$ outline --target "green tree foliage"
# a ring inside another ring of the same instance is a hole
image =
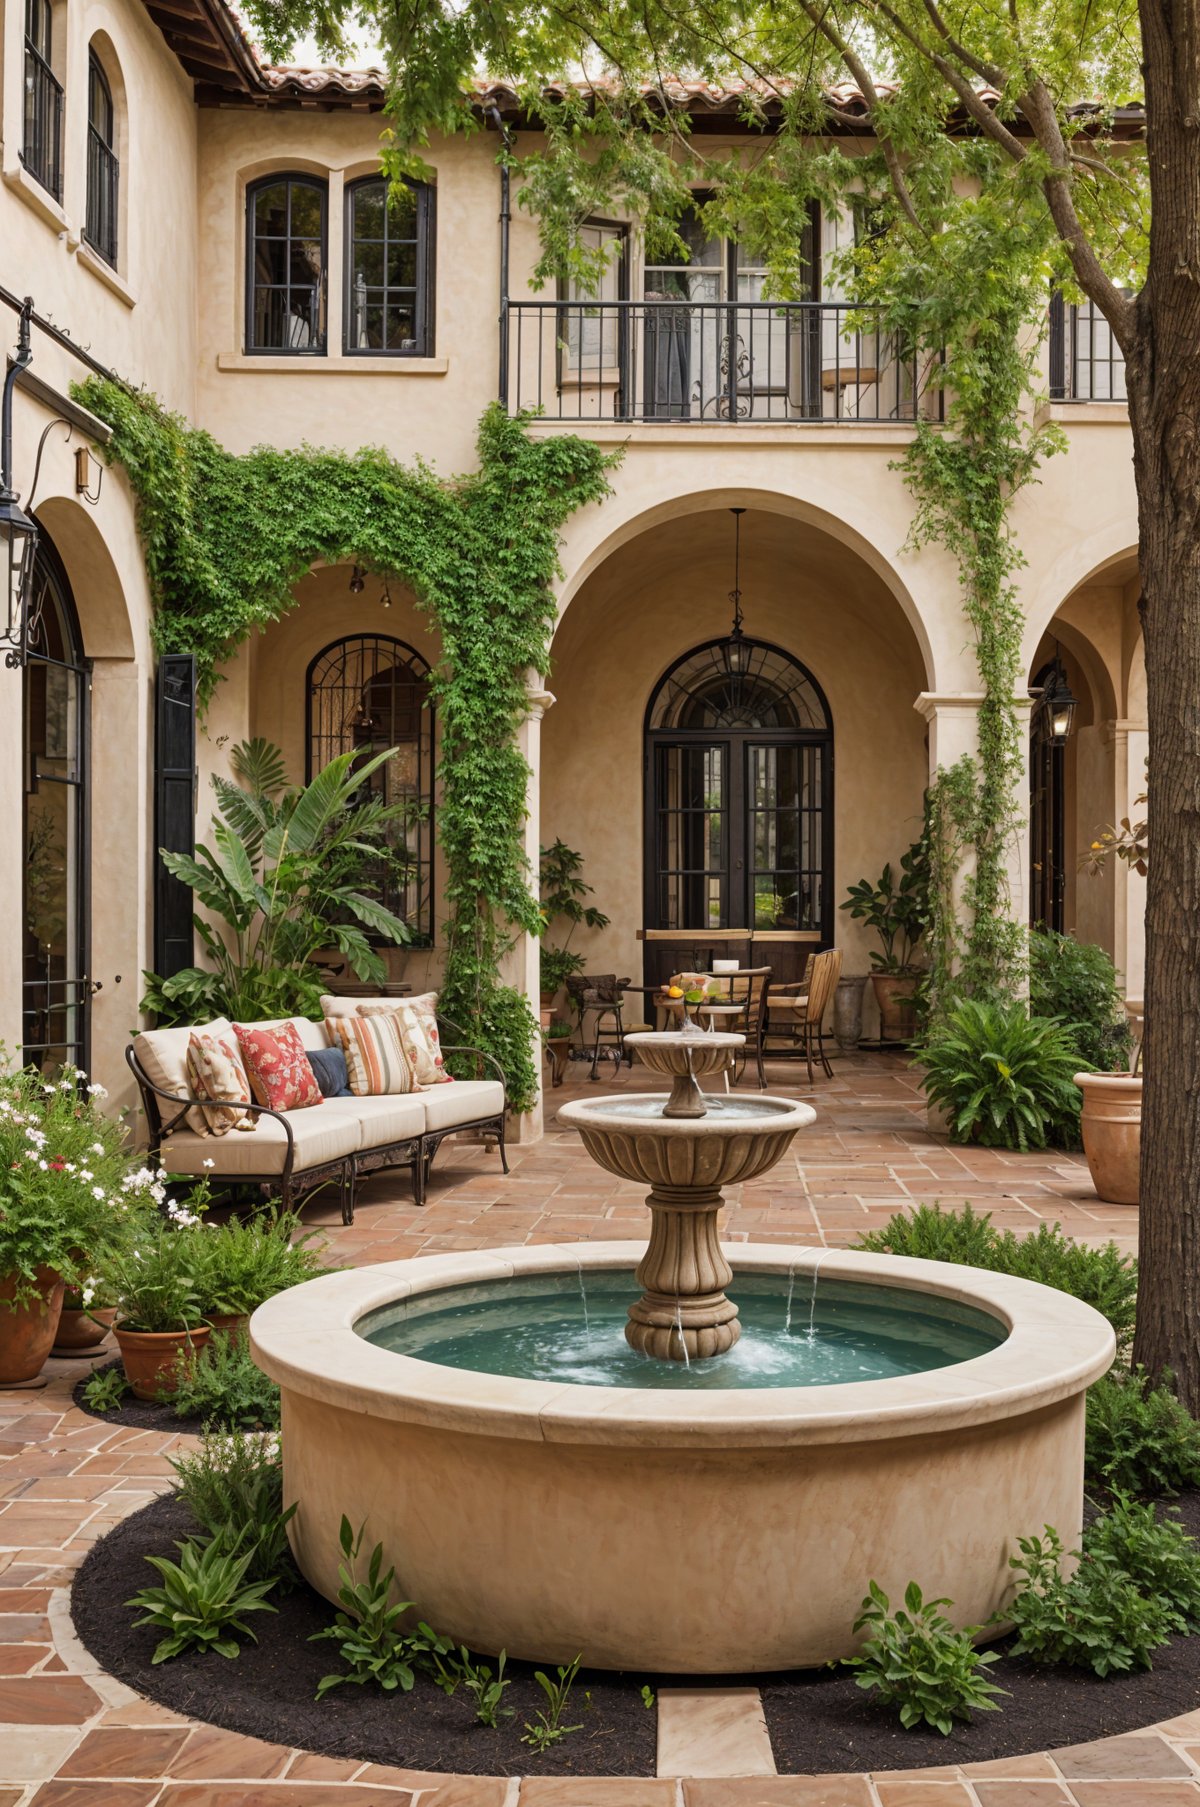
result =
[[[1035,1015],[1061,1020],[1070,1030],[1084,1065],[1103,1072],[1128,1069],[1132,1037],[1114,964],[1103,948],[1046,930],[1036,930],[1030,933],[1030,1008]]]
[[[536,437],[493,406],[482,417],[475,471],[447,483],[423,465],[405,466],[378,447],[352,453],[259,447],[240,457],[164,410],[151,394],[93,377],[77,389],[80,401],[114,428],[105,456],[122,467],[135,491],[160,648],[197,654],[201,700],[209,699],[225,664],[245,639],[295,607],[294,586],[318,559],[333,564],[356,561],[408,585],[439,630],[443,657],[430,678],[442,725],[438,828],[447,866],[446,962],[441,1006],[501,1062],[514,1110],[528,1109],[536,1092],[535,1021],[521,993],[499,981],[500,962],[515,933],[539,933],[541,920],[524,849],[527,767],[516,737],[528,711],[527,674],[548,671],[561,526],[577,508],[603,497],[614,458],[579,436]],[[282,32],[290,15],[281,6],[267,34]]]

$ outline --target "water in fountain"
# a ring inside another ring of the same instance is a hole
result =
[[[822,1250],[817,1256],[813,1267],[810,1300],[810,1311],[807,1332],[808,1341],[812,1341],[816,1334],[815,1324],[818,1275],[826,1250]]]
[[[628,1347],[623,1334],[628,1307],[640,1290],[631,1272],[593,1271],[588,1273],[585,1313],[579,1273],[571,1271],[453,1288],[412,1298],[405,1309],[388,1307],[371,1314],[357,1327],[368,1340],[386,1349],[450,1367],[576,1385],[627,1388],[707,1389],[821,1386],[921,1372],[968,1361],[1001,1343],[1008,1332],[999,1320],[979,1310],[936,1295],[828,1278],[810,1302],[811,1335],[789,1333],[787,1318],[789,1274],[739,1273],[732,1288],[744,1330],[740,1341],[724,1354],[692,1362],[658,1360]]]

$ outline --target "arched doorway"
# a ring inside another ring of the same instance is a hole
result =
[[[87,1072],[89,1064],[87,854],[88,676],[75,607],[63,567],[43,529],[40,533],[34,572],[28,659],[23,671],[23,771],[25,866],[23,878],[23,1058],[48,1073],[69,1062]]]
[[[687,938],[718,930],[754,935],[803,935],[814,945],[832,940],[833,734],[828,703],[814,678],[796,659],[775,645],[734,635],[698,646],[676,662],[656,686],[646,716],[645,927],[656,939],[669,930]]]
[[[370,877],[379,900],[407,923],[417,944],[433,943],[433,795],[435,719],[428,686],[429,666],[415,649],[393,636],[352,636],[332,643],[312,660],[307,675],[306,777],[310,779],[335,756],[348,751],[367,756],[391,747],[396,751],[369,779],[369,790],[388,806],[404,804],[410,813],[391,830],[389,857]]]

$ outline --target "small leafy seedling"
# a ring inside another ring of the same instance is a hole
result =
[[[94,1411],[104,1413],[118,1408],[128,1389],[128,1380],[120,1367],[94,1372],[82,1389],[82,1397],[87,1406]]]
[[[158,1664],[191,1649],[213,1650],[229,1659],[239,1655],[238,1635],[256,1641],[254,1633],[244,1620],[249,1613],[278,1610],[264,1597],[275,1584],[274,1579],[249,1582],[244,1578],[253,1552],[237,1550],[219,1536],[204,1541],[192,1540],[176,1544],[181,1556],[178,1565],[165,1557],[149,1556],[144,1559],[161,1574],[163,1584],[145,1588],[125,1603],[144,1612],[135,1625],[153,1625],[167,1632],[156,1647],[151,1663]]]
[[[870,1630],[860,1655],[846,1660],[846,1666],[858,1670],[857,1685],[876,1692],[881,1703],[898,1709],[901,1722],[907,1730],[923,1722],[949,1736],[955,1719],[969,1719],[973,1710],[999,1710],[994,1696],[1005,1692],[982,1672],[999,1658],[996,1652],[980,1653],[972,1641],[980,1626],[958,1629],[937,1609],[954,1604],[946,1598],[925,1602],[916,1581],[906,1587],[904,1608],[892,1614],[888,1598],[873,1579],[853,1630]]]
[[[383,1546],[377,1543],[372,1552],[365,1581],[357,1580],[356,1569],[365,1530],[365,1520],[356,1535],[347,1516],[343,1515],[340,1530],[340,1545],[344,1561],[339,1566],[340,1585],[337,1596],[342,1606],[332,1625],[313,1635],[311,1640],[338,1639],[340,1655],[348,1667],[348,1673],[325,1675],[318,1685],[316,1698],[320,1700],[332,1689],[346,1682],[361,1685],[372,1681],[386,1691],[411,1691],[415,1678],[411,1640],[398,1623],[411,1608],[412,1602],[389,1603],[395,1575],[394,1567],[382,1574]]]
[[[477,1721],[490,1728],[497,1729],[502,1719],[513,1717],[514,1709],[503,1704],[503,1695],[512,1682],[504,1677],[506,1653],[503,1649],[499,1654],[495,1679],[489,1666],[485,1664],[474,1664],[466,1647],[460,1646],[459,1655],[462,1685],[475,1702]]]
[[[653,1710],[656,1704],[656,1696],[654,1691],[649,1684],[643,1684],[640,1692],[643,1706],[648,1710]]]
[[[557,1667],[554,1681],[542,1670],[535,1670],[535,1680],[546,1696],[547,1706],[537,1711],[535,1723],[526,1722],[521,1741],[540,1754],[571,1732],[581,1729],[581,1724],[563,1725],[562,1721],[574,1683],[577,1677],[582,1657],[581,1652],[569,1665]]]

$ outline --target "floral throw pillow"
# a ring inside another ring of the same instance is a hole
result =
[[[255,1100],[275,1111],[297,1110],[318,1105],[324,1101],[299,1034],[293,1024],[285,1022],[269,1028],[234,1024],[234,1030]]]
[[[399,1003],[391,1000],[380,1000],[360,1005],[359,1015],[376,1021],[388,1015],[394,1018],[418,1088],[425,1088],[436,1084],[452,1082],[453,1076],[445,1071],[435,1007],[421,999]]]
[[[326,1019],[326,1030],[331,1046],[344,1054],[350,1089],[355,1096],[407,1094],[417,1089],[412,1066],[392,1013],[370,1017],[335,1017]]]
[[[224,1037],[192,1032],[185,1057],[188,1089],[192,1096],[209,1101],[188,1111],[186,1120],[197,1134],[222,1136],[232,1129],[254,1130],[256,1122],[255,1114],[244,1109],[251,1101],[251,1092],[246,1073],[236,1050]]]

